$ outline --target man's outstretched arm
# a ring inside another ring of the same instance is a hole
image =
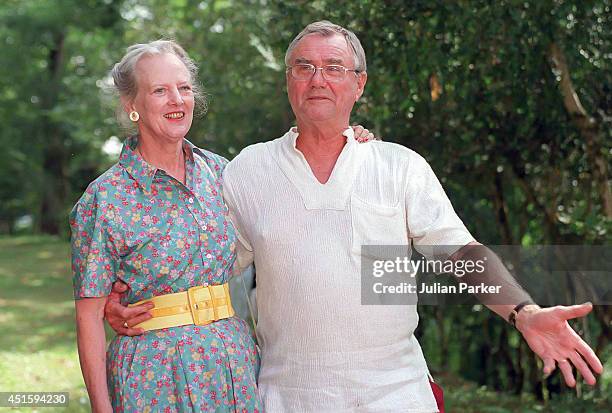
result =
[[[547,308],[540,308],[520,286],[495,254],[488,248],[476,242],[472,242],[461,249],[450,258],[456,260],[476,260],[486,256],[485,272],[468,274],[462,277],[462,282],[475,285],[482,283],[489,285],[501,286],[501,293],[496,295],[486,294],[477,295],[478,299],[490,309],[508,321],[515,307],[520,303],[531,302],[523,307],[516,315],[515,326],[521,333],[532,350],[543,360],[544,365],[543,372],[548,375],[558,366],[568,386],[573,387],[576,383],[572,368],[573,365],[583,377],[586,383],[592,385],[597,382],[593,373],[601,374],[603,370],[601,362],[591,348],[568,324],[568,320],[586,316],[592,309],[592,303],[569,306],[558,306]]]

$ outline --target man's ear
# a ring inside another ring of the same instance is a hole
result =
[[[356,102],[362,96],[367,80],[367,72],[360,72],[358,75],[358,87],[356,95]]]

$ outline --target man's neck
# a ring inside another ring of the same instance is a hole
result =
[[[298,121],[298,131],[299,135],[296,142],[296,147],[304,156],[317,180],[323,184],[327,182],[342,151],[346,143],[346,137],[342,134],[347,127],[337,127],[333,129],[322,129],[301,125]]]
[[[328,159],[333,158],[334,162],[339,156],[346,142],[346,137],[342,134],[349,126],[343,126],[323,129],[312,125],[306,125],[298,123],[298,131],[299,135],[296,142],[296,148],[303,153],[307,160],[310,158],[319,159]]]

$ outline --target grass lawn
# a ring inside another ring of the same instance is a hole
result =
[[[0,391],[67,391],[71,394],[69,408],[28,408],[10,410],[28,412],[43,411],[89,412],[89,404],[80,371],[76,348],[74,310],[69,263],[69,247],[66,242],[47,237],[22,237],[16,238],[0,238],[0,332]]]
[[[67,391],[71,394],[69,408],[28,408],[8,410],[12,412],[49,412],[54,411],[89,412],[89,404],[80,371],[76,347],[73,298],[69,262],[69,246],[67,242],[48,237],[16,237],[12,238],[0,238],[0,340],[0,391]],[[444,388],[448,412],[472,413],[545,412],[565,412],[606,413],[612,411],[609,398],[590,400],[581,400],[572,396],[559,400],[554,400],[545,407],[526,396],[522,397],[500,394],[453,376],[442,376],[438,378]],[[608,363],[608,374],[612,366]]]

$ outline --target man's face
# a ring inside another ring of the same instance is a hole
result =
[[[365,73],[356,74],[352,72],[347,72],[345,78],[339,82],[329,82],[324,79],[321,70],[317,70],[309,80],[297,80],[287,71],[287,84],[289,101],[298,121],[313,123],[328,121],[346,123],[347,127],[353,105],[362,94],[367,77]],[[353,53],[348,43],[342,35],[322,36],[318,34],[310,34],[301,39],[290,55],[289,64],[309,63],[317,67],[328,65],[341,65],[349,69],[355,69],[355,61]]]

